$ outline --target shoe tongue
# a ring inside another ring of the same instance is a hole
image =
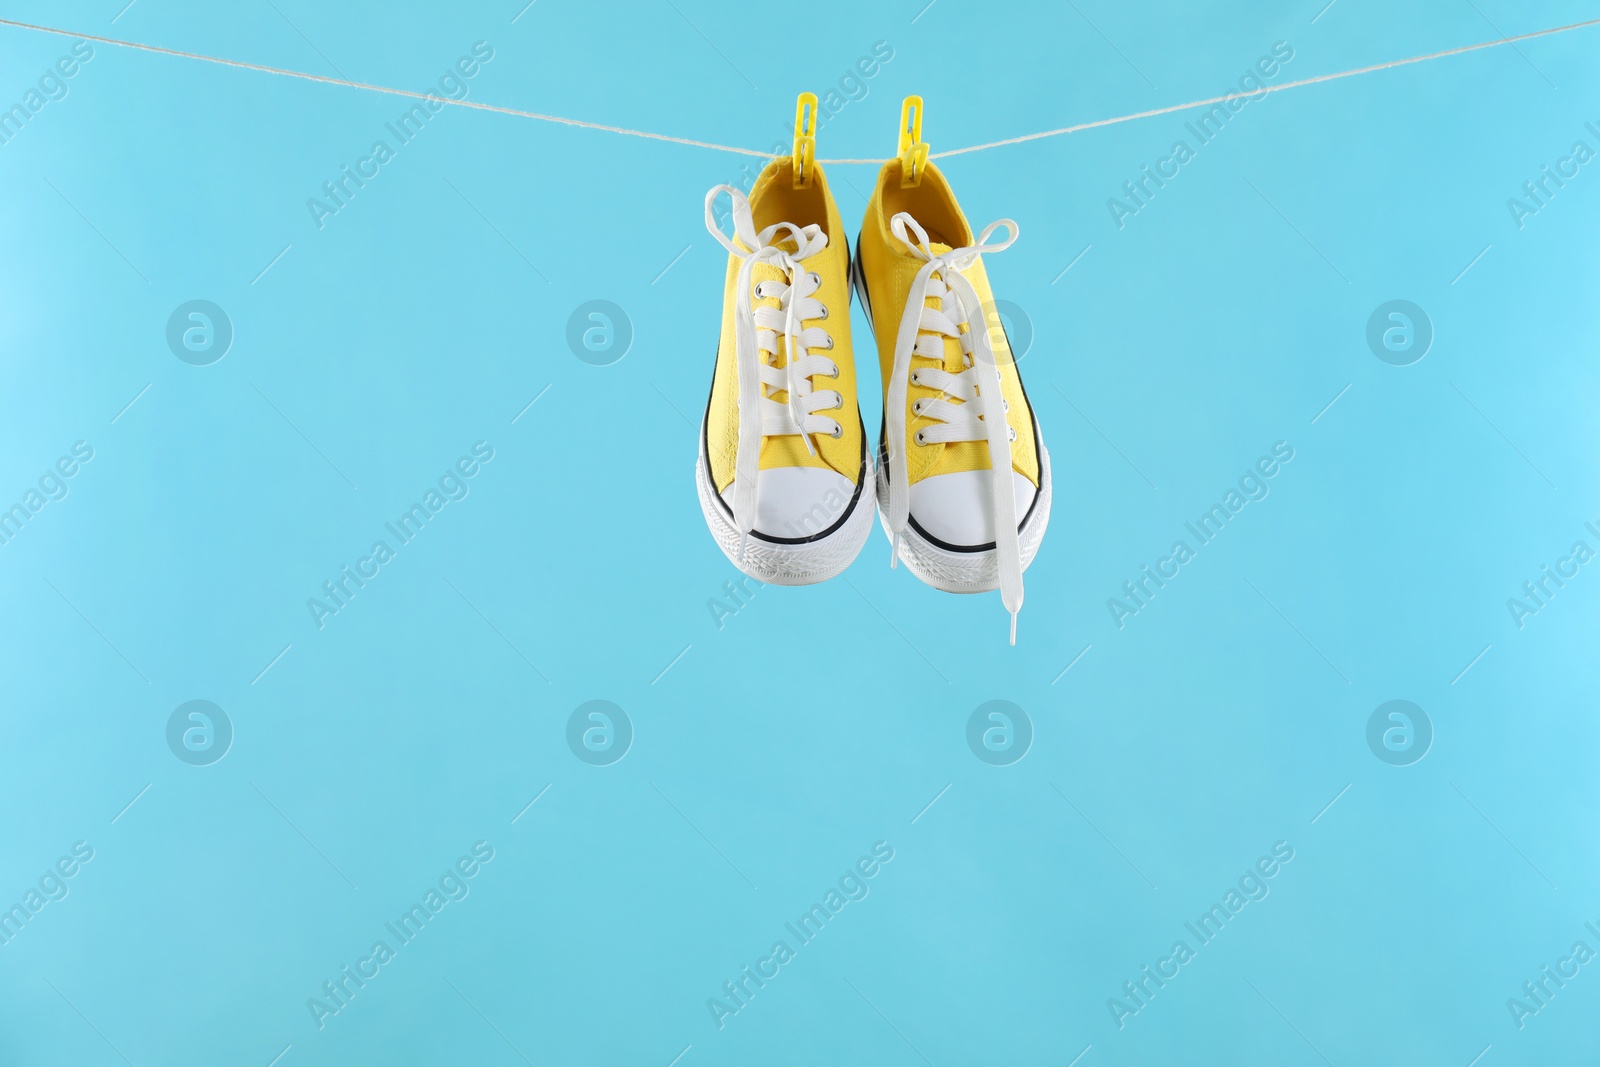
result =
[[[944,345],[943,369],[951,373],[959,373],[966,367],[959,341],[946,337]],[[953,246],[930,240],[927,247],[934,256],[950,252]],[[945,301],[945,307],[953,310],[953,298],[947,297]],[[939,302],[929,298],[927,304],[931,307],[939,307]]]
[[[765,262],[754,263],[751,273],[751,282],[752,286],[765,282],[790,285],[793,281],[782,269],[775,265]],[[781,301],[775,296],[756,297],[752,294],[752,310],[763,308],[781,310]],[[786,364],[791,345],[787,338],[779,343],[780,353],[772,366],[782,367]],[[787,396],[780,391],[778,395]]]
[[[770,282],[786,283],[788,278],[782,269],[768,262],[757,262],[752,266],[751,275],[751,283]],[[775,305],[776,301],[771,298],[765,298]]]
[[[807,242],[808,238],[805,233],[806,227],[800,227],[801,236],[797,237],[785,226],[774,238],[774,245],[793,256],[800,251],[802,244]]]

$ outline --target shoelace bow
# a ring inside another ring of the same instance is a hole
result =
[[[802,320],[828,317],[828,309],[815,295],[820,284],[820,276],[803,268],[802,262],[826,249],[829,237],[816,225],[799,226],[783,221],[756,232],[748,199],[733,186],[719,185],[706,194],[706,228],[731,254],[743,260],[737,278],[735,324],[739,419],[733,507],[734,523],[740,534],[739,559],[755,523],[760,451],[763,437],[799,434],[809,454],[816,455],[811,435],[822,432],[837,438],[843,432],[839,421],[816,412],[842,408],[844,399],[838,391],[813,391],[811,377],[839,377],[840,369],[830,357],[810,355],[810,348],[833,349],[832,337],[823,327],[798,328]],[[734,238],[730,239],[716,223],[712,205],[720,193],[728,192],[733,206]],[[786,281],[765,281],[752,285],[753,268],[762,263],[778,268]],[[782,350],[781,339],[789,340],[782,368],[760,358],[763,352],[774,360]],[[767,399],[761,386],[788,394],[786,404]],[[752,299],[777,298],[780,307],[754,307]]]
[[[908,456],[900,455],[906,436],[907,391],[911,383],[940,390],[941,396],[933,400],[918,399],[915,412],[936,422],[918,433],[918,444],[982,440],[987,443],[991,469],[991,504],[1002,603],[1011,616],[1010,641],[1015,644],[1017,615],[1023,602],[1022,570],[1010,447],[1012,437],[986,317],[975,288],[961,272],[974,264],[981,253],[1007,250],[1019,234],[1016,223],[1006,218],[989,224],[972,245],[934,254],[926,231],[908,213],[899,212],[891,220],[891,232],[923,263],[912,283],[899,329],[885,403],[886,435],[891,462],[886,520],[893,538],[891,567],[897,563],[900,540],[909,523],[910,495]],[[958,339],[967,369],[951,375],[943,367],[945,338]],[[912,356],[938,360],[940,366],[911,368]],[[1010,233],[1004,241],[990,243],[991,235],[1002,226]],[[929,297],[937,299],[938,309],[926,306]]]

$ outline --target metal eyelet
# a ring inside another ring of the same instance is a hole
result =
[[[923,431],[919,430],[914,436],[914,442],[920,446],[925,445],[926,443]]]
[[[820,278],[819,274],[813,271],[814,272],[809,272],[809,276],[813,283],[820,286]]]
[[[825,346],[825,350],[829,350],[831,351],[834,347],[834,341],[830,334],[827,338],[827,345]]]
[[[921,416],[924,404],[924,399],[918,399],[913,402],[912,408],[913,414]]]
[[[836,422],[835,430],[829,435],[834,439],[838,439],[842,437],[843,432],[843,428],[842,424]]]
[[[829,311],[827,306],[823,305],[821,309],[821,314],[817,317],[822,320],[826,320],[829,316]]]
[[[1014,428],[1009,430],[1009,434],[1008,441],[1013,442],[1017,440],[1017,434]]]

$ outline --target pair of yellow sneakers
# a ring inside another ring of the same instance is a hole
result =
[[[902,112],[899,155],[881,168],[852,257],[823,169],[814,161],[815,96],[801,94],[794,155],[770,161],[746,196],[732,186],[718,185],[706,197],[706,226],[729,251],[720,343],[699,449],[697,480],[702,510],[717,543],[741,571],[765,583],[804,586],[842,573],[869,538],[875,509],[891,542],[891,566],[901,559],[920,580],[943,591],[966,593],[1000,590],[1015,644],[1016,618],[1023,599],[1022,572],[1034,558],[1048,522],[1051,498],[1050,461],[996,309],[981,255],[1007,249],[1018,233],[1010,219],[991,224],[976,237],[921,137],[922,101],[908,97]],[[859,411],[848,309],[852,285],[877,337],[884,394],[884,422],[875,466]],[[718,226],[713,206],[724,192],[732,199],[732,237]],[[1009,232],[1003,241],[990,240],[1002,226]]]

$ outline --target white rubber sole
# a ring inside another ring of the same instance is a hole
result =
[[[745,539],[743,558],[739,554],[741,535],[723,508],[712,485],[703,446],[704,434],[702,430],[702,446],[697,456],[696,480],[702,512],[715,541],[724,554],[741,572],[766,584],[796,586],[820,583],[841,574],[858,556],[870,536],[875,505],[873,496],[865,484],[854,499],[852,508],[838,528],[825,537],[796,544],[776,544],[751,535]],[[875,477],[874,465],[869,454],[861,477],[868,479]]]
[[[997,554],[994,550],[971,552],[950,551],[929,541],[908,525],[900,540],[898,558],[919,579],[933,588],[952,593],[980,593],[994,591],[999,587]],[[1051,471],[1048,451],[1042,445],[1042,435],[1039,444],[1040,466],[1040,482],[1032,509],[1019,529],[1021,564],[1024,572],[1035,558],[1048,524],[1051,504]],[[894,537],[886,519],[889,489],[887,473],[879,467],[877,479],[878,506],[883,517],[882,527],[892,546]]]
[[[983,593],[999,589],[997,554],[992,550],[985,552],[955,552],[933,544],[908,525],[901,539],[897,556],[917,578],[933,588],[952,593]],[[1040,480],[1034,504],[1019,532],[1021,563],[1024,572],[1036,555],[1048,524],[1051,502],[1051,474],[1049,456],[1039,432]],[[893,546],[894,536],[887,523],[888,485],[886,469],[877,468],[877,495],[883,530]],[[869,325],[874,321],[858,257],[852,257],[851,276],[857,297],[867,314]]]

